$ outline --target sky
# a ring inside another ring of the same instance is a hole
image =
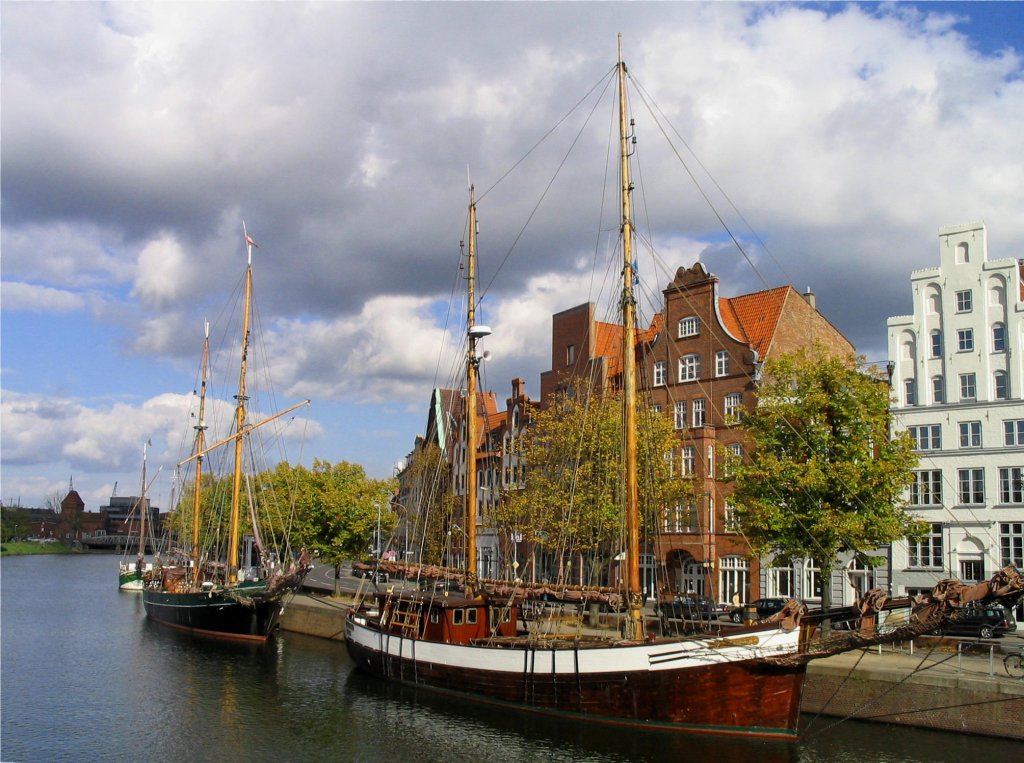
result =
[[[136,494],[145,441],[154,503],[169,506],[172,471],[190,435],[204,320],[210,320],[217,386],[207,405],[229,421],[239,341],[227,319],[245,267],[242,220],[253,237],[257,318],[274,395],[253,405],[263,415],[310,397],[312,404],[285,418],[281,457],[308,464],[314,458],[361,463],[372,477],[388,477],[424,428],[431,389],[449,384],[464,311],[458,267],[466,226],[467,178],[478,188],[481,320],[492,327],[482,384],[503,400],[518,376],[536,399],[540,373],[550,367],[550,315],[596,297],[607,286],[592,261],[614,230],[614,202],[603,199],[609,122],[605,86],[622,32],[637,140],[637,225],[649,247],[637,262],[652,305],[677,268],[703,261],[720,279],[725,296],[786,284],[816,292],[818,307],[870,361],[886,360],[886,318],[911,312],[910,272],[938,264],[938,228],[982,219],[988,227],[990,259],[1024,256],[1024,3],[338,3],[2,2],[0,17],[0,498],[33,507],[73,485],[93,511],[113,493]],[[687,180],[678,149],[703,190]],[[732,247],[719,215],[744,248]]]

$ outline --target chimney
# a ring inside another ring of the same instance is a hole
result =
[[[816,309],[816,295],[811,290],[809,286],[808,286],[805,293],[802,295],[803,297],[811,308]]]

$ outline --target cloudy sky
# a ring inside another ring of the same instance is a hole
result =
[[[288,420],[288,458],[362,462],[372,476],[387,476],[423,428],[431,387],[447,384],[460,303],[449,309],[466,221],[467,166],[479,193],[482,319],[493,327],[485,384],[505,398],[516,375],[538,396],[540,372],[550,365],[550,315],[598,295],[604,279],[591,263],[615,217],[599,222],[609,124],[606,85],[621,31],[632,78],[639,167],[638,223],[653,252],[639,264],[649,293],[657,294],[677,267],[702,259],[732,295],[786,283],[816,291],[819,307],[871,360],[885,360],[885,319],[910,311],[909,272],[938,264],[937,228],[980,219],[988,224],[990,257],[1024,257],[1024,5],[1017,3],[784,4],[692,3],[2,3],[0,32],[2,161],[2,437],[0,498],[36,505],[73,478],[89,509],[136,489],[142,442],[152,439],[150,468],[164,467],[151,492],[164,507],[194,391],[204,319],[210,319],[219,364],[238,348],[224,317],[245,266],[242,219],[260,245],[254,257],[258,313],[278,408],[311,397],[314,404]],[[664,128],[747,252],[731,246],[671,149],[658,149]],[[567,113],[571,117],[507,179],[497,182]],[[230,391],[212,396],[211,408],[230,410]],[[543,211],[530,215],[550,182]]]

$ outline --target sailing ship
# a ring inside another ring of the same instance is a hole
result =
[[[358,668],[378,677],[512,708],[646,728],[794,739],[807,663],[813,658],[889,639],[903,638],[932,629],[956,601],[1021,594],[1024,582],[1012,567],[976,589],[953,583],[918,602],[919,606],[902,627],[882,634],[869,627],[877,610],[911,605],[910,601],[869,596],[861,609],[841,615],[860,618],[863,631],[845,632],[824,641],[811,639],[830,612],[807,613],[795,601],[767,620],[690,636],[662,636],[649,629],[644,615],[640,568],[640,521],[635,416],[637,399],[633,235],[625,66],[620,35],[617,67],[621,174],[621,245],[622,393],[625,448],[622,478],[626,532],[623,589],[552,586],[477,579],[476,543],[477,341],[491,332],[475,322],[476,201],[470,188],[467,272],[468,289],[466,378],[465,567],[460,573],[443,568],[380,562],[379,569],[392,575],[449,581],[430,590],[386,590],[375,593],[373,600],[350,610],[345,624],[346,647]],[[609,636],[575,631],[540,633],[527,627],[525,608],[533,599],[605,604],[624,611],[620,631]]]
[[[253,430],[275,420],[310,401],[303,401],[257,423],[247,421],[247,377],[252,307],[252,250],[255,244],[242,225],[248,260],[245,276],[240,372],[232,435],[209,446],[205,440],[205,414],[209,353],[209,324],[206,325],[201,367],[199,406],[192,455],[178,466],[191,462],[195,463],[192,499],[190,552],[179,563],[155,568],[144,584],[143,601],[147,617],[164,625],[200,635],[265,642],[276,629],[286,597],[298,589],[311,565],[304,548],[294,560],[286,538],[279,556],[264,546],[261,540],[254,505],[248,491],[243,492],[243,463],[246,445]],[[234,444],[234,462],[227,542],[224,559],[209,557],[204,550],[202,505],[203,461],[206,454],[225,444]],[[258,559],[253,567],[240,565],[240,550],[243,497],[249,504]],[[286,566],[281,560],[291,560]]]
[[[143,457],[140,496],[136,499],[127,519],[131,521],[132,514],[138,513],[139,540],[137,554],[134,562],[129,559],[130,550],[126,543],[124,555],[119,565],[119,590],[137,592],[142,592],[144,574],[152,570],[152,563],[147,563],[145,559],[146,544],[153,542],[147,535],[152,535],[151,527],[148,522],[150,511],[147,496],[148,489],[146,468],[148,447],[151,443],[147,441],[143,447]]]

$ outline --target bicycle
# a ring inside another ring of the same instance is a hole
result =
[[[1008,675],[1013,678],[1024,679],[1024,648],[1016,653],[1007,654],[1004,658],[1004,667]]]

